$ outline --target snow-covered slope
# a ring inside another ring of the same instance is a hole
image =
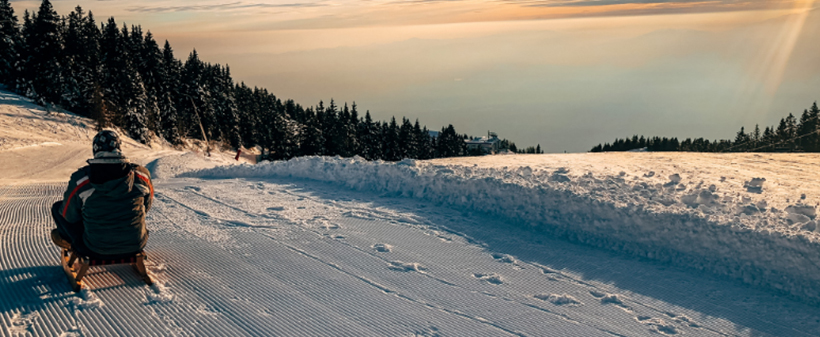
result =
[[[782,175],[762,174],[749,163],[737,166],[746,173],[727,173],[723,184],[713,183],[720,200],[695,209],[682,201],[695,190],[692,175],[708,180],[729,170],[732,164],[696,155],[658,159],[659,154],[482,157],[429,162],[371,163],[339,158],[306,158],[280,163],[207,169],[226,160],[177,151],[129,146],[125,153],[149,167],[155,177],[156,199],[147,219],[150,231],[148,267],[158,282],[149,288],[126,266],[93,267],[86,281],[89,289],[75,295],[70,289],[57,259],[58,250],[47,237],[53,225],[48,210],[62,195],[65,177],[89,155],[87,139],[60,132],[38,138],[45,122],[57,129],[72,130],[65,124],[20,109],[28,103],[5,100],[0,103],[0,136],[41,145],[0,151],[0,158],[17,158],[26,164],[0,165],[0,237],[0,336],[647,336],[670,335],[711,336],[820,336],[820,311],[816,306],[707,272],[650,259],[615,252],[630,249],[606,244],[637,241],[657,252],[658,236],[673,230],[665,221],[633,229],[624,214],[641,219],[658,212],[658,219],[674,221],[689,217],[701,225],[723,228],[761,218],[774,229],[788,221],[782,209],[798,201],[784,201],[775,193],[811,188],[813,176],[791,178],[784,168],[809,169],[812,161],[798,156],[773,157],[771,168]],[[746,204],[742,196],[769,203],[764,212],[733,218],[730,207]],[[760,195],[731,186],[748,176],[767,177]],[[593,215],[606,226],[581,236]],[[678,173],[686,187],[664,185],[672,173]],[[572,242],[565,238],[605,246],[607,250]],[[710,209],[716,219],[696,219]],[[17,124],[8,118],[24,118],[34,124]],[[610,240],[594,241],[601,233],[612,233]],[[802,203],[816,202],[810,189]],[[714,241],[727,238],[717,229]],[[811,245],[814,235],[801,232]],[[761,235],[758,229],[742,235]],[[701,244],[696,252],[714,246]],[[640,181],[648,187],[634,189]]]
[[[28,182],[52,182],[67,181],[69,175],[84,164],[91,155],[91,141],[96,133],[93,121],[67,112],[51,111],[34,104],[28,99],[0,90],[0,164],[0,184]],[[203,168],[234,163],[233,153],[222,153],[215,151],[210,158],[190,152],[183,152],[175,150],[166,144],[153,144],[149,147],[123,136],[123,151],[132,161],[146,165],[159,158],[171,162],[177,162],[177,165],[166,165],[165,172],[156,172],[161,176],[196,168]],[[173,160],[177,156],[185,156],[185,159]],[[246,163],[248,158],[240,158]]]

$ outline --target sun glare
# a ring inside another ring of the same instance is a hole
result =
[[[789,17],[778,34],[777,38],[767,51],[767,55],[763,67],[763,73],[766,92],[771,95],[774,95],[778,89],[783,79],[783,75],[801,32],[805,24],[808,15],[813,7],[814,0],[795,1],[794,14]]]
[[[771,34],[764,37],[766,42],[761,44],[756,55],[751,55],[752,58],[747,69],[747,77],[737,91],[734,102],[734,107],[746,109],[749,113],[744,117],[738,116],[738,120],[744,120],[748,118],[752,120],[759,120],[771,112],[772,105],[784,79],[784,75],[807,19],[813,8],[815,0],[798,0],[793,3],[793,7],[787,11],[778,27],[772,30]]]

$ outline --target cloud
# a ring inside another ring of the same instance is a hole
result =
[[[646,5],[669,4],[677,7],[681,6],[706,7],[717,7],[728,6],[736,8],[739,7],[767,7],[790,4],[794,1],[786,0],[773,1],[757,0],[740,1],[736,0],[501,0],[504,2],[529,7],[581,7],[602,6],[625,5]]]
[[[638,5],[661,4],[675,3],[676,4],[689,4],[708,5],[712,6],[719,5],[747,5],[756,2],[766,2],[761,0],[755,1],[719,0],[520,0],[505,0],[505,2],[534,7],[579,7],[600,6],[623,5]]]
[[[125,9],[130,12],[153,13],[173,12],[194,11],[236,10],[237,9],[264,8],[288,8],[311,7],[323,7],[329,5],[317,2],[309,3],[292,3],[276,4],[254,3],[233,2],[231,3],[227,3],[207,5],[193,5],[171,6],[158,6],[154,7],[144,6],[136,6]]]
[[[510,0],[506,2],[520,4],[525,6],[538,7],[576,7],[599,6],[633,4],[667,3],[670,2],[693,2],[695,1],[662,0],[526,0],[522,1]]]
[[[442,3],[449,2],[464,1],[462,0],[399,0],[395,1],[392,1],[385,4],[391,5],[392,3],[393,5],[398,4],[414,4],[435,3]]]

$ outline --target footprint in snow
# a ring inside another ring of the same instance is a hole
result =
[[[580,306],[584,304],[569,294],[540,294],[538,295],[534,295],[534,297],[540,300],[547,301],[555,305],[562,306],[562,305],[573,306]]]
[[[16,312],[13,316],[11,320],[11,325],[7,330],[13,335],[23,335],[33,333],[32,327],[34,320],[39,317],[39,313],[35,312],[25,313]]]
[[[439,235],[438,238],[440,240],[443,242],[447,242],[448,243],[453,242],[453,239],[449,237],[443,235]]]
[[[669,312],[664,313],[673,320],[678,323],[687,326],[697,328],[701,326],[696,322],[687,316],[682,314],[676,314]]]
[[[411,336],[412,337],[440,337],[439,331],[437,327],[432,326],[423,330],[414,332]]]
[[[517,264],[518,262],[513,256],[505,254],[493,253],[492,256],[494,259],[499,261],[500,262],[512,264]]]
[[[665,335],[676,335],[682,332],[673,324],[667,322],[660,318],[654,318],[647,316],[637,316],[636,319],[637,321],[650,327],[650,330]]]
[[[164,304],[168,303],[173,302],[175,297],[168,289],[164,284],[159,283],[155,283],[145,290],[145,294],[146,298],[144,304],[149,305],[160,304]]]
[[[269,207],[265,210],[270,211],[284,211],[285,209],[285,207],[281,206],[277,207]]]
[[[388,267],[389,269],[399,271],[405,272],[414,271],[424,273],[427,269],[423,266],[418,263],[407,263],[400,261],[390,261]]]
[[[382,253],[387,252],[391,252],[392,248],[393,248],[392,245],[381,243],[377,244],[375,244],[371,247],[375,250]]]
[[[227,220],[220,220],[219,223],[225,226],[230,227],[255,227],[254,225],[247,223],[239,221]]]
[[[626,297],[622,295],[616,294],[611,294],[595,291],[594,290],[589,292],[594,297],[600,299],[601,305],[611,304],[615,305],[624,310],[628,312],[632,311],[630,307],[625,304]]]
[[[483,280],[489,283],[496,285],[500,285],[504,283],[503,277],[502,276],[495,273],[485,274],[478,273],[474,273],[473,276],[478,279]]]
[[[318,226],[322,229],[331,230],[335,230],[340,228],[340,226],[336,224],[334,224],[327,222],[323,222]]]
[[[104,306],[104,302],[98,297],[94,293],[87,289],[82,289],[79,294],[79,298],[73,298],[70,302],[75,310],[90,310],[97,309]]]

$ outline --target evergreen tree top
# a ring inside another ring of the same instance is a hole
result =
[[[17,18],[14,14],[14,11],[10,4],[8,0],[0,0],[0,32],[5,36],[11,36],[16,33],[19,27]]]

